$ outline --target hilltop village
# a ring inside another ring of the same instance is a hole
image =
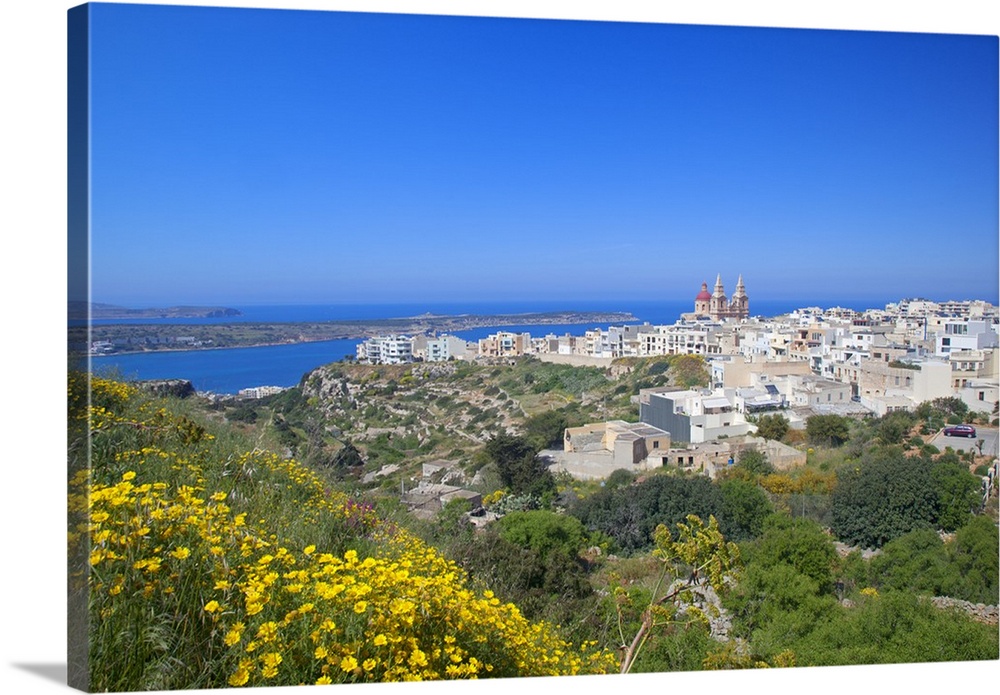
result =
[[[872,413],[879,416],[899,410],[912,410],[922,402],[947,397],[960,398],[973,412],[990,411],[998,400],[998,308],[987,302],[975,300],[938,302],[913,298],[862,312],[841,308],[803,308],[779,317],[752,317],[742,275],[730,300],[719,276],[711,293],[704,282],[694,301],[694,309],[670,325],[639,324],[596,328],[579,335],[533,337],[530,333],[498,332],[473,344],[450,335],[408,337],[390,334],[359,343],[357,361],[373,364],[467,360],[488,361],[532,355],[544,360],[591,366],[608,366],[618,358],[681,355],[699,355],[705,359],[711,374],[710,388],[698,390],[663,390],[643,392],[639,397],[651,424],[672,424],[671,433],[678,441],[699,442],[748,433],[747,413],[787,408],[793,427],[802,422],[795,409],[847,415]]]

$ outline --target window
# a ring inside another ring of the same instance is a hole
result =
[[[985,392],[981,391],[978,394],[978,400],[983,401],[985,400]]]

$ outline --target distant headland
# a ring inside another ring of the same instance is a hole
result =
[[[166,350],[191,350],[212,348],[253,347],[342,339],[363,339],[387,333],[414,335],[456,332],[475,328],[520,325],[562,325],[592,323],[596,325],[638,321],[631,312],[581,311],[563,311],[482,315],[476,314],[445,315],[426,313],[419,316],[397,318],[298,322],[248,322],[192,324],[182,322],[167,324],[130,324],[129,319],[172,317],[181,318],[239,316],[238,310],[213,307],[175,307],[177,314],[165,314],[169,309],[138,310],[125,316],[113,316],[109,314],[91,314],[93,319],[121,319],[122,323],[91,325],[89,338],[101,354]],[[87,327],[76,326],[69,329],[70,344],[86,345]],[[213,311],[233,311],[237,314],[212,314]],[[181,316],[183,310],[200,312]]]
[[[111,304],[80,301],[68,301],[68,319],[73,320],[85,320],[89,319],[106,320],[150,319],[171,318],[183,319],[194,318],[217,318],[241,316],[243,312],[234,308],[213,306],[209,307],[197,306],[175,306],[163,308],[129,308]]]

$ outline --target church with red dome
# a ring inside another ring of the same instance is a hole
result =
[[[728,300],[719,274],[713,292],[709,293],[707,283],[702,283],[701,291],[697,295],[695,299],[694,313],[695,317],[707,317],[714,320],[733,319],[746,319],[749,315],[749,301],[745,291],[742,275],[739,276],[737,286],[732,299]]]

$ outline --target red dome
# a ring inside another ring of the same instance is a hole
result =
[[[695,299],[697,301],[707,301],[711,300],[712,296],[707,289],[707,283],[703,283],[701,291],[698,294]]]

